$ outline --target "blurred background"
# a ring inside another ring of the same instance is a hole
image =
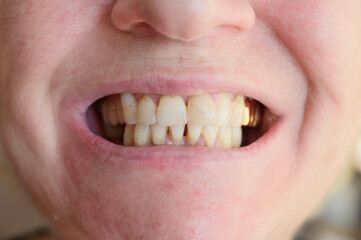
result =
[[[340,177],[325,200],[310,219],[303,226],[295,237],[295,240],[361,240],[361,136],[350,156],[350,163]],[[23,236],[44,236],[48,232],[47,223],[41,216],[21,188],[13,173],[0,148],[0,240],[14,240],[23,239]],[[38,239],[48,239],[46,238],[35,238]]]

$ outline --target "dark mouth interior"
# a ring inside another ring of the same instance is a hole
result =
[[[101,106],[102,101],[106,98],[101,98],[94,102],[88,109],[86,113],[86,117],[87,125],[91,132],[115,144],[119,145],[123,145],[123,139],[122,135],[125,128],[125,124],[119,124],[115,126],[112,126],[104,124],[102,119]],[[255,142],[267,132],[271,127],[277,119],[262,103],[262,117],[261,124],[256,127],[250,127],[242,126],[242,143],[240,147],[244,147],[249,145]],[[184,136],[188,135],[187,134],[187,127],[185,127]]]

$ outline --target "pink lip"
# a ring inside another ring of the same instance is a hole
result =
[[[226,82],[208,75],[202,77],[189,80],[181,80],[154,78],[142,78],[146,80],[116,80],[106,83],[99,81],[100,84],[89,85],[86,92],[83,91],[80,97],[75,94],[74,96],[68,95],[61,104],[63,110],[60,116],[67,125],[67,129],[71,130],[71,141],[92,156],[99,156],[99,158],[107,159],[111,162],[121,162],[125,160],[130,160],[156,167],[169,166],[183,164],[192,164],[210,161],[232,159],[250,159],[261,153],[260,149],[264,152],[269,152],[285,130],[283,126],[285,124],[289,109],[285,108],[283,104],[284,99],[277,97],[277,92],[273,91],[265,91],[256,87],[252,81]],[[271,127],[267,133],[251,145],[237,149],[232,149],[228,150],[220,148],[196,147],[159,146],[155,147],[126,147],[114,144],[92,133],[86,125],[85,114],[88,107],[96,100],[105,96],[122,92],[145,93],[165,95],[165,94],[186,95],[196,95],[204,93],[227,92],[240,93],[244,95],[255,99],[261,102],[275,114],[279,117],[278,121]]]

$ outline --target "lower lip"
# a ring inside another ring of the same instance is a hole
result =
[[[80,144],[82,149],[97,156],[102,156],[103,159],[108,159],[108,161],[113,163],[118,162],[122,163],[129,160],[140,163],[143,165],[156,168],[160,168],[184,165],[194,165],[206,162],[223,161],[228,161],[232,160],[241,161],[245,161],[250,160],[265,151],[271,150],[274,141],[280,133],[285,121],[281,118],[277,120],[267,132],[255,142],[245,147],[234,149],[213,148],[201,146],[194,146],[190,147],[165,145],[161,146],[133,147],[126,147],[121,145],[117,145],[91,132],[86,123],[85,115],[73,114],[68,123],[73,136],[73,140]]]

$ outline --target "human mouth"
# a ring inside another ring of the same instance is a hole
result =
[[[239,94],[222,92],[218,93],[187,96],[122,93],[104,97],[95,102],[88,110],[88,126],[92,132],[105,139],[119,145],[128,146],[156,146],[163,145],[219,147],[227,149],[236,148],[248,145],[255,141],[268,131],[278,117],[273,114],[261,103],[253,99]]]

